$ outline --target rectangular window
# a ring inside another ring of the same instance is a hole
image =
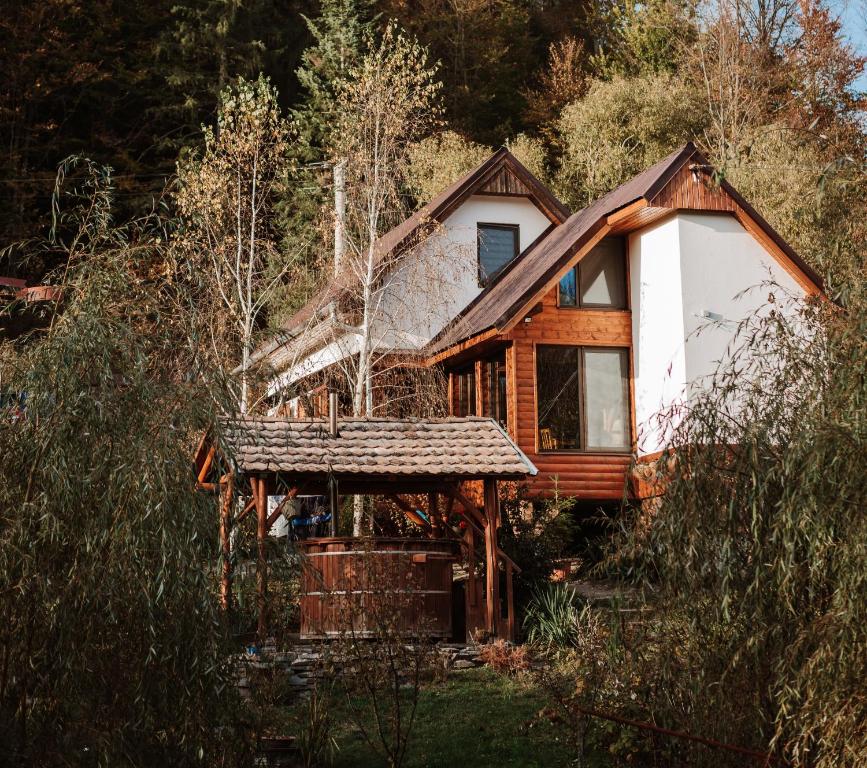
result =
[[[485,415],[497,420],[503,427],[507,427],[507,393],[505,355],[488,361],[485,364],[488,391],[485,405],[486,409]]]
[[[602,240],[571,270],[561,279],[559,293],[559,306],[571,307],[625,309],[627,305],[626,292],[625,241],[623,237],[609,237]]]
[[[536,349],[536,375],[538,410],[539,446],[541,451],[586,450],[628,450],[630,446],[630,423],[627,350],[588,347],[539,345]]]
[[[519,254],[519,229],[518,225],[494,224],[486,224],[478,223],[477,228],[477,233],[479,272],[480,283],[484,285],[514,258]]]
[[[476,385],[475,370],[473,366],[453,373],[453,416],[476,416]]]

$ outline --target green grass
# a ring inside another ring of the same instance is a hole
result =
[[[406,763],[407,768],[452,768],[466,765],[475,768],[557,768],[570,765],[572,754],[561,730],[546,719],[536,717],[545,704],[545,695],[530,683],[501,676],[486,668],[451,673],[447,682],[427,684],[421,692]],[[372,767],[385,765],[384,760],[371,749],[346,713],[344,702],[333,711],[336,724],[333,734],[339,747],[334,763],[336,768]]]

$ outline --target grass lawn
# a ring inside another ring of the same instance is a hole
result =
[[[466,765],[475,768],[554,768],[571,765],[571,751],[557,727],[536,716],[544,706],[545,698],[531,683],[499,675],[487,668],[452,672],[447,682],[429,684],[421,692],[414,726],[411,734],[406,766],[414,768],[453,768]],[[385,765],[384,761],[368,745],[347,716],[344,702],[334,714],[337,725],[333,734],[339,747],[333,764],[339,768]]]

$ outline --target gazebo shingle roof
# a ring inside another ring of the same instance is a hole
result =
[[[235,417],[221,420],[225,442],[241,471],[316,474],[399,476],[423,478],[448,477],[473,477],[516,478],[537,474],[537,469],[493,419],[475,417],[420,420],[345,418],[339,421],[337,437],[330,435],[327,422],[320,420],[289,420],[281,418]]]

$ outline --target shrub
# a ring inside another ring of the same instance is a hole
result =
[[[547,584],[536,587],[525,612],[524,625],[528,642],[538,645],[548,650],[576,647],[578,640],[579,623],[582,613],[579,598],[573,590],[560,584]]]
[[[497,639],[490,643],[480,646],[479,657],[481,661],[499,673],[514,674],[528,670],[530,666],[530,655],[526,646],[519,646],[513,645],[501,639]]]

